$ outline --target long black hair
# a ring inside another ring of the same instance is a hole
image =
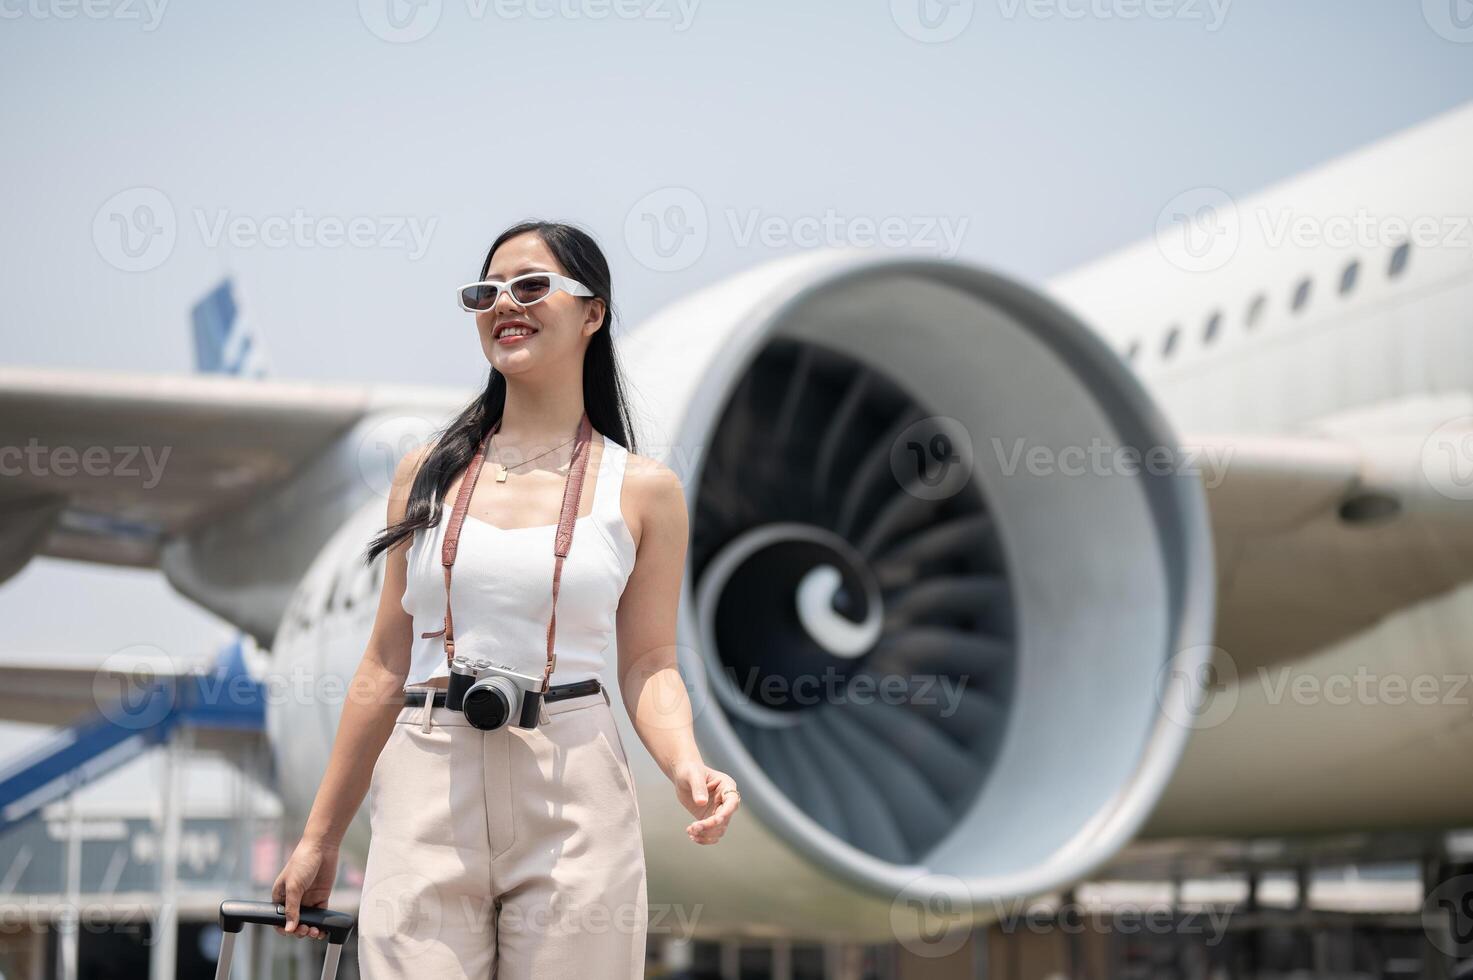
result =
[[[569,224],[528,219],[504,230],[492,243],[482,264],[479,279],[486,279],[495,251],[508,240],[528,232],[536,232],[562,266],[565,273],[588,287],[606,305],[601,327],[591,337],[585,353],[583,369],[584,407],[593,428],[636,454],[625,391],[610,332],[615,317],[609,266],[603,253],[589,233]],[[506,378],[491,367],[485,389],[444,428],[438,432],[412,483],[404,518],[381,532],[370,544],[364,555],[365,565],[419,529],[437,525],[445,495],[456,476],[468,467],[478,445],[503,413],[506,394]]]

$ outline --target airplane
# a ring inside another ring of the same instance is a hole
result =
[[[1137,843],[1171,839],[1467,826],[1473,816],[1473,781],[1451,778],[1473,754],[1473,727],[1450,687],[1473,670],[1473,327],[1472,323],[1473,103],[1445,113],[1238,201],[1214,188],[1191,188],[1166,205],[1155,235],[1036,286],[969,262],[855,248],[804,252],[749,269],[683,298],[621,337],[640,448],[680,474],[693,520],[679,624],[680,659],[706,761],[736,777],[746,805],[718,847],[676,846],[687,816],[620,711],[646,835],[650,907],[699,909],[694,936],[880,941],[927,934],[940,910],[959,924],[986,925],[1005,901],[1067,888]],[[383,522],[393,464],[461,409],[472,393],[431,387],[305,383],[269,377],[146,375],[0,367],[0,444],[160,448],[171,453],[157,472],[115,466],[102,476],[44,468],[1,483],[0,576],[11,577],[36,555],[160,570],[175,590],[236,626],[265,652],[254,677],[268,690],[263,729],[290,826],[301,826],[324,771],[342,694],[367,641],[384,570],[359,558]],[[0,689],[0,717],[57,723],[95,711],[95,665],[17,671]],[[1434,676],[1433,701],[1387,691],[1385,678]],[[365,807],[343,845],[361,860],[369,842]],[[797,703],[803,679],[834,678],[828,696]],[[1338,696],[1361,672],[1371,677],[1370,695]]]

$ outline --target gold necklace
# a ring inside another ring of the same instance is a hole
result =
[[[494,453],[494,436],[490,444],[493,450],[493,461],[498,468],[496,478],[497,482],[505,483],[510,469],[499,461],[499,453]],[[576,439],[576,433],[573,438],[558,446],[543,453],[513,465],[511,468],[517,468],[558,450]]]

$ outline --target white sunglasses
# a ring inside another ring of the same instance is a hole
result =
[[[457,291],[459,306],[467,312],[487,312],[494,308],[503,288],[507,289],[518,304],[525,307],[541,302],[558,291],[563,291],[575,296],[594,296],[593,292],[581,283],[569,277],[549,272],[533,272],[523,274],[505,282],[486,280],[461,286]]]

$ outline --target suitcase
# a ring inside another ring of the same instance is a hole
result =
[[[223,934],[215,980],[228,980],[236,935],[248,923],[284,927],[286,923],[286,906],[270,902],[226,899],[220,903],[219,922]],[[324,908],[304,907],[300,908],[298,929],[304,925],[313,926],[323,931],[329,944],[321,976],[323,980],[330,980],[336,976],[342,949],[357,922],[353,915]]]

